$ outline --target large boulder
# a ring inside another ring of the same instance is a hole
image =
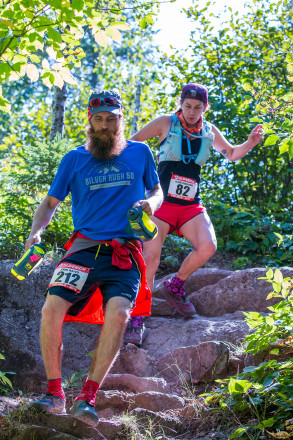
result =
[[[163,377],[169,382],[180,382],[183,386],[191,382],[210,381],[220,377],[227,372],[229,357],[229,350],[226,344],[222,342],[207,342],[194,346],[182,347],[172,351],[171,353],[161,358],[158,364],[159,375]]]
[[[274,298],[266,300],[268,294],[272,291],[272,285],[259,277],[265,277],[267,269],[263,268],[252,268],[254,269],[241,270],[234,272],[227,277],[221,280],[212,287],[208,286],[202,288],[198,291],[191,294],[189,298],[199,314],[205,316],[221,316],[228,313],[233,313],[236,311],[245,311],[270,312],[267,308],[280,301],[280,298]],[[293,277],[293,268],[285,267],[281,269],[284,277]]]
[[[199,290],[204,287],[211,286],[217,284],[221,280],[227,277],[233,273],[232,271],[228,270],[219,269],[213,268],[200,268],[188,277],[184,284],[187,295],[191,293]],[[153,296],[164,299],[160,292],[164,281],[175,275],[175,273],[173,273],[156,280],[154,284]]]
[[[143,348],[148,352],[154,363],[159,359],[176,349],[182,347],[197,345],[203,342],[214,341],[221,341],[231,345],[238,345],[240,340],[248,333],[249,329],[244,319],[245,318],[242,312],[236,312],[232,314],[227,314],[220,317],[215,317],[209,318],[198,316],[191,318],[176,317],[171,319],[166,317],[151,317],[146,320],[146,325],[148,329],[148,334],[143,344]]]

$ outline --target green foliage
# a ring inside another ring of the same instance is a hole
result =
[[[13,388],[12,384],[10,380],[7,376],[7,374],[16,374],[12,372],[4,372],[0,371],[0,393],[7,395]],[[0,361],[1,359],[3,360],[6,358],[0,353]]]
[[[292,375],[293,357],[287,360],[279,362],[275,359],[270,359],[255,366],[251,366],[244,368],[243,372],[224,380],[217,380],[219,387],[211,393],[205,394],[206,402],[222,411],[231,411],[241,427],[234,432],[230,438],[237,438],[241,436],[252,439],[258,439],[262,431],[270,432],[270,428],[276,430],[285,429],[288,424],[292,425],[292,418],[289,424],[293,408],[293,394]],[[284,278],[279,269],[268,269],[265,280],[272,284],[273,290],[267,298],[282,298],[281,302],[268,309],[272,312],[265,316],[255,312],[245,313],[247,323],[252,331],[245,339],[246,351],[256,354],[261,350],[269,351],[270,356],[278,356],[284,348],[292,350],[293,344],[293,279]],[[289,438],[284,436],[278,438]]]
[[[249,133],[256,124],[262,122],[266,136],[275,136],[266,140],[267,145],[260,144],[240,160],[235,162],[229,162],[215,151],[203,169],[203,179],[202,188],[206,198],[213,203],[214,199],[235,206],[251,206],[258,209],[262,206],[269,214],[285,207],[291,211],[293,186],[292,175],[292,161],[287,153],[281,155],[278,146],[284,139],[288,145],[292,130],[292,95],[288,94],[292,77],[288,70],[292,53],[292,8],[290,2],[269,2],[261,0],[255,0],[246,3],[243,15],[228,9],[221,22],[214,11],[212,4],[204,8],[199,1],[195,1],[193,6],[188,9],[187,15],[194,24],[194,32],[187,53],[175,52],[173,56],[163,55],[162,61],[170,73],[171,81],[174,85],[174,96],[178,95],[180,88],[189,81],[204,83],[209,91],[211,109],[207,114],[206,118],[220,129],[232,144],[241,144],[246,140]]]
[[[34,83],[41,77],[43,83],[50,88],[54,85],[62,88],[64,82],[74,85],[78,84],[69,69],[81,66],[81,60],[86,56],[80,44],[84,37],[85,26],[90,29],[96,44],[105,48],[109,42],[109,38],[116,42],[120,42],[122,37],[121,31],[128,31],[130,27],[125,21],[125,16],[123,12],[126,2],[115,0],[100,1],[94,0],[53,1],[33,0],[29,3],[25,0],[14,0],[3,3],[0,15],[0,83],[8,81],[17,81],[25,75]],[[154,1],[149,1],[145,4],[139,0],[133,0],[132,5],[133,11],[138,11],[141,28],[153,23],[153,13]],[[2,94],[2,88],[0,88],[0,109],[5,112],[10,112],[11,108],[9,101]],[[44,57],[44,53],[49,56],[50,62]]]
[[[193,249],[192,245],[184,237],[180,237],[174,234],[168,235],[162,248],[161,261],[166,264],[174,270],[176,270],[180,265],[189,252],[191,252]]]
[[[70,388],[71,389],[75,389],[79,388],[80,389],[82,385],[81,385],[83,380],[87,375],[87,373],[83,371],[79,370],[81,371],[76,372],[67,380],[63,380],[62,383],[62,387],[66,389]]]
[[[263,279],[272,284],[273,290],[268,296],[267,299],[276,298],[281,298],[282,301],[273,306],[269,307],[269,309],[272,313],[264,317],[260,314],[255,312],[243,313],[247,316],[246,321],[250,329],[254,332],[247,336],[245,340],[248,343],[246,351],[255,354],[261,350],[265,350],[269,345],[274,343],[280,339],[286,341],[286,344],[293,339],[293,319],[292,321],[293,304],[292,279],[288,278],[283,278],[282,272],[278,269],[274,271],[270,268]]]
[[[293,238],[291,234],[292,228],[289,211],[281,208],[275,214],[266,212],[265,208],[259,209],[233,206],[229,203],[225,203],[218,201],[216,195],[214,200],[208,200],[207,205],[209,214],[213,222],[216,232],[218,240],[218,251],[239,254],[249,259],[252,263],[256,263],[271,265],[277,264],[281,266],[293,264]],[[277,243],[277,236],[282,234],[282,240],[279,247]]]
[[[239,257],[233,261],[233,266],[236,270],[240,270],[245,268],[250,265],[251,261],[246,257]]]
[[[55,175],[59,164],[65,153],[71,149],[74,145],[70,145],[67,141],[61,139],[60,135],[57,135],[53,143],[36,142],[24,146],[21,150],[15,153],[14,159],[6,163],[3,169],[3,179],[2,186],[4,190],[0,198],[0,208],[4,215],[0,221],[1,225],[0,242],[0,252],[2,256],[12,256],[17,257],[24,251],[24,243],[29,233],[34,212],[39,204],[46,194]],[[44,233],[44,240],[53,247],[58,243],[63,243],[67,240],[72,228],[72,222],[70,212],[70,202],[64,202],[53,219],[49,227]]]

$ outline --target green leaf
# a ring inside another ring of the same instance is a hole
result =
[[[279,354],[279,349],[272,349],[270,352],[270,354],[278,356]]]
[[[41,61],[41,60],[37,55],[33,54],[30,55],[30,60],[34,63],[40,63]]]
[[[282,99],[287,102],[293,101],[293,92],[290,92],[286,93],[286,94],[282,96]]]
[[[246,433],[248,429],[248,427],[240,427],[242,428],[238,428],[229,438],[229,440],[232,439],[239,437]]]
[[[6,113],[10,113],[11,109],[11,105],[9,101],[7,99],[0,95],[0,110]]]
[[[247,91],[251,90],[252,87],[250,83],[245,83],[243,86],[244,90]]]
[[[84,0],[72,0],[71,7],[76,10],[81,11],[84,7]]]
[[[131,30],[131,26],[127,23],[125,22],[115,22],[111,23],[111,26],[123,31]]]
[[[144,16],[139,22],[140,27],[142,30],[146,28],[147,24],[147,21]]]
[[[273,279],[273,271],[270,267],[266,273],[266,277],[269,279]]]
[[[258,117],[254,117],[250,119],[250,122],[263,123],[263,119],[262,119]]]
[[[278,283],[274,282],[272,283],[274,291],[278,293],[280,293],[281,289],[281,287]]]
[[[266,140],[264,144],[264,146],[274,145],[279,139],[279,136],[274,134],[275,135],[270,135]]]
[[[265,427],[272,427],[276,422],[276,421],[273,417],[262,421],[261,424],[257,425],[256,428],[261,429],[263,429]]]
[[[61,43],[62,41],[62,39],[60,33],[56,31],[56,30],[51,27],[48,27],[47,32],[48,35],[53,41]]]

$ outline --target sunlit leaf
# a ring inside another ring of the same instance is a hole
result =
[[[42,61],[42,65],[43,69],[45,69],[50,70],[50,66],[48,60],[44,58]]]
[[[29,77],[32,82],[34,82],[38,80],[39,78],[39,72],[37,68],[34,64],[27,64],[26,69],[27,76]]]
[[[117,28],[113,27],[108,27],[106,30],[107,35],[109,35],[115,42],[120,43],[121,43],[122,36],[120,32]]]
[[[71,73],[70,73],[68,69],[67,70],[63,69],[60,72],[60,74],[64,81],[69,84],[76,85],[77,85],[77,83],[75,79]]]
[[[56,55],[57,55],[55,50],[51,47],[47,47],[46,50],[46,51],[51,59],[56,60]]]
[[[271,145],[275,145],[275,143],[279,140],[279,136],[274,134],[275,135],[272,135],[268,136],[268,137],[265,142],[264,145],[267,146]]]
[[[55,80],[54,81],[54,85],[60,88],[61,90],[64,84],[64,81],[62,77],[59,72],[55,72],[54,75]]]
[[[115,22],[111,23],[111,26],[123,31],[131,30],[131,26],[127,23],[125,22]]]
[[[108,45],[108,41],[109,41],[108,37],[105,31],[104,30],[100,30],[95,34],[94,35],[95,40],[100,46],[105,47]]]

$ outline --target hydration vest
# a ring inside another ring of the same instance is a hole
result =
[[[197,164],[201,166],[206,162],[210,154],[210,148],[214,140],[214,136],[211,125],[208,122],[204,121],[201,133],[192,133],[191,135],[192,139],[201,138],[201,144],[199,152],[196,154],[192,154],[190,140],[184,133],[185,130],[183,129],[179,120],[174,113],[171,117],[171,124],[169,132],[165,140],[161,145],[159,151],[158,162],[167,161],[182,161],[186,164],[193,160]],[[186,138],[189,154],[185,155],[182,154],[182,138]]]

